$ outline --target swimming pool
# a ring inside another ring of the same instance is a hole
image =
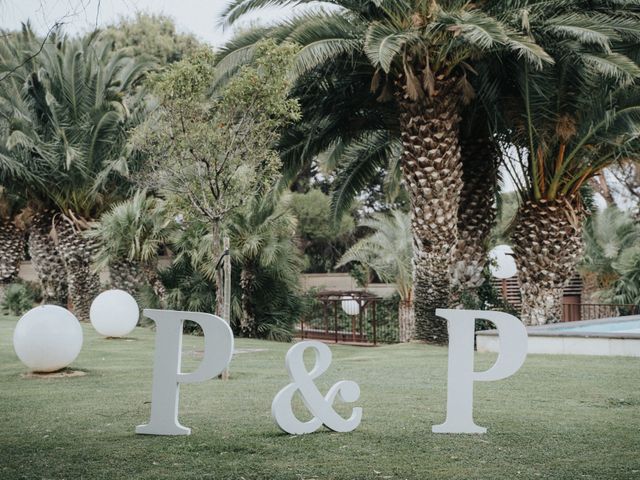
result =
[[[553,324],[536,327],[527,327],[528,339],[528,354],[560,354],[583,355],[626,356],[640,357],[640,315]],[[476,332],[476,342],[478,351],[498,352],[500,347],[496,330]]]
[[[630,321],[622,322],[600,323],[591,325],[579,326],[568,326],[565,328],[559,328],[558,331],[573,332],[614,333],[636,333],[640,334],[640,320],[632,320]]]

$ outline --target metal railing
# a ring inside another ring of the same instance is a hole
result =
[[[385,318],[379,319],[377,310],[381,298],[365,292],[348,291],[350,292],[322,292],[316,296],[316,303],[314,307],[305,317],[301,318],[297,331],[300,338],[330,341],[337,343],[366,344],[391,343],[397,342],[398,334],[397,319]],[[344,301],[356,303],[358,308],[354,308],[354,304],[343,306]]]

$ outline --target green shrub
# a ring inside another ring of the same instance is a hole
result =
[[[32,308],[36,302],[36,295],[33,288],[28,285],[21,283],[15,283],[9,285],[5,290],[4,297],[0,306],[3,314],[17,316],[21,315]]]
[[[519,317],[520,314],[516,308],[505,300],[493,284],[491,272],[488,267],[483,270],[483,275],[484,279],[482,285],[475,291],[464,291],[460,292],[460,302],[466,310],[488,310],[501,311]],[[476,321],[476,330],[488,330],[497,328],[492,322],[480,319]]]

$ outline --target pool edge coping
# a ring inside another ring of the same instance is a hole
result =
[[[537,326],[531,326],[527,327],[527,333],[529,336],[550,337],[596,338],[631,340],[640,340],[640,333],[601,332],[578,332],[562,331],[561,328],[570,328],[610,323],[612,320],[620,323],[636,321],[640,321],[640,315],[633,315],[621,317],[609,317],[600,319],[571,322],[563,322]],[[475,335],[486,336],[498,336],[497,329],[487,330],[477,331]]]

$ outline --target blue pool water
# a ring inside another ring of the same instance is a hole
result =
[[[635,321],[605,323],[585,326],[573,327],[566,327],[557,330],[568,332],[580,332],[603,333],[629,333],[640,334],[640,320],[633,320]]]

